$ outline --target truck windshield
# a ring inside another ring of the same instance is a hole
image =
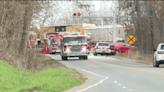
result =
[[[53,44],[59,44],[60,42],[60,40],[58,39],[52,39],[51,42]]]
[[[87,43],[87,38],[85,37],[67,37],[63,39],[64,43],[72,44],[77,43]]]
[[[98,46],[109,46],[109,44],[107,43],[99,43]]]
[[[122,46],[129,47],[130,47],[130,44],[125,44],[127,43],[123,44],[122,45]]]

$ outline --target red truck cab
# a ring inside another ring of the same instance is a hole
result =
[[[42,49],[42,53],[44,54],[48,54],[51,53],[49,54],[56,53],[60,53],[60,45],[62,37],[63,36],[58,33],[45,33],[46,36],[44,40],[45,40],[45,48]]]

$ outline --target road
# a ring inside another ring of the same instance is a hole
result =
[[[110,57],[102,56],[97,56],[89,55],[88,60],[80,60],[77,58],[70,58],[66,61],[62,61],[60,56],[58,55],[50,55],[52,58],[57,60],[62,63],[68,67],[77,69],[80,73],[87,77],[88,79],[85,83],[81,85],[70,89],[64,92],[164,92],[164,81],[163,83],[164,77],[164,67],[156,68],[155,68],[151,65],[144,64],[125,61],[113,58],[109,56]]]

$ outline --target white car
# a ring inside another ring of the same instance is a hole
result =
[[[153,66],[155,67],[159,67],[160,64],[164,64],[164,43],[160,43],[157,48],[158,49],[154,49],[153,62]]]
[[[97,42],[95,47],[94,48],[94,55],[96,56],[98,54],[104,54],[109,55],[111,52],[110,44],[107,42]]]

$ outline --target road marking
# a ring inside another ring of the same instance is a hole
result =
[[[118,81],[113,81],[116,83],[120,86],[122,86],[122,88],[126,89],[128,87],[121,85],[123,84],[116,82]],[[130,88],[128,91],[132,91]]]
[[[123,88],[126,88],[124,85]]]
[[[91,88],[98,85],[99,84],[104,83],[102,82],[108,79],[108,77],[97,74],[90,71],[78,68],[76,69],[87,72],[100,77],[103,77],[104,79],[100,81],[99,82],[89,86],[85,88],[78,91],[76,92],[81,92]]]
[[[137,68],[128,67],[116,65],[108,63],[104,63],[99,61],[93,60],[90,61],[96,62],[107,65],[120,68],[128,69],[132,70],[145,72],[152,73],[160,75],[164,75],[164,73],[153,71],[146,70]]]
[[[91,71],[83,70],[85,69],[76,68],[78,69],[92,74],[100,77],[106,77],[92,72]]]
[[[134,90],[128,89],[128,91],[132,91]]]

